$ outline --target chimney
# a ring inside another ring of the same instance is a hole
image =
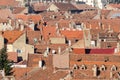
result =
[[[71,46],[71,40],[69,40],[68,43],[69,46]]]
[[[8,23],[11,25],[12,25],[12,21],[9,17]]]
[[[100,28],[102,27],[102,23],[100,21],[98,24]]]
[[[20,26],[20,31],[23,31],[24,29],[24,25],[22,23]]]
[[[111,28],[111,25],[109,25],[108,29],[110,32]]]
[[[58,54],[61,54],[61,47],[58,47]]]
[[[52,54],[55,54],[57,52],[54,50],[52,50]]]
[[[44,53],[44,57],[48,57],[49,51],[49,47],[47,47]]]
[[[102,10],[98,9],[98,15],[101,20],[101,11]]]
[[[58,36],[60,36],[60,33],[59,28],[56,33],[57,33]]]
[[[90,27],[89,25],[90,29],[92,28],[90,23]]]
[[[113,74],[111,70],[110,73],[110,78],[113,78]]]
[[[54,24],[56,25],[56,29],[58,29],[58,27],[59,27],[57,22]]]
[[[97,75],[97,65],[94,65],[92,69],[93,71],[93,76],[96,77]]]
[[[48,53],[47,50],[45,50],[44,55],[44,57],[48,57]]]
[[[39,62],[39,67],[42,68],[43,66],[42,67],[43,64],[41,59]]]
[[[49,50],[50,50],[48,46],[46,49],[46,50],[49,54]]]
[[[102,24],[102,28],[104,31],[104,24]]]

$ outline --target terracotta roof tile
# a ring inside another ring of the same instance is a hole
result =
[[[85,4],[74,4],[75,7],[79,10],[94,10],[97,9],[89,5]]]
[[[73,10],[77,10],[77,8],[73,5],[70,3],[54,3],[58,8],[60,11],[66,11]]]
[[[32,71],[32,68],[13,68],[13,73],[14,71],[13,75],[14,75],[16,80],[21,80],[21,78],[25,76],[31,69]]]
[[[57,35],[56,34],[56,27],[46,26],[44,27],[43,28],[43,33],[42,33],[45,40],[47,41],[49,38],[49,37]]]
[[[18,6],[18,3],[20,2],[13,0],[0,0],[0,6],[14,6],[12,7]]]
[[[37,41],[37,43],[40,42],[41,36],[41,32],[39,31],[27,31],[27,35],[28,43],[31,44],[36,44]],[[36,39],[36,43],[35,40],[34,39]]]
[[[85,20],[85,21],[90,19],[90,20],[94,18],[97,14],[97,13],[96,9],[95,11],[84,11],[79,14],[77,14],[73,15],[73,19],[76,19],[80,21]]]
[[[47,4],[41,3],[35,3],[31,5],[33,6],[31,7],[35,10],[33,11],[46,11],[49,5],[50,4],[45,3]]]
[[[84,49],[80,48],[74,48],[73,51],[73,53],[78,54],[85,54],[85,49],[83,48]]]
[[[39,21],[42,20],[42,16],[40,15],[28,15],[28,20],[31,20],[35,23],[41,22]]]
[[[104,65],[102,64],[109,65],[120,65],[120,63],[118,62],[110,62],[98,61],[88,61],[76,62],[72,61],[69,63],[74,65],[75,64],[81,65],[83,64],[87,65],[85,64],[90,65],[95,65],[93,64],[100,65]]]
[[[67,38],[70,39],[71,38],[73,38],[76,39],[74,38],[78,39],[82,39],[83,37],[83,31],[75,30],[62,30],[59,32]]]
[[[12,43],[16,41],[23,33],[23,31],[6,31],[2,32],[3,34],[2,33],[3,37],[7,40],[7,43]]]
[[[39,67],[39,62],[40,60],[44,60],[45,62],[46,67],[49,67],[47,68],[52,67],[52,55],[49,55],[47,58],[42,55],[44,54],[29,54],[28,59],[28,67]]]
[[[42,55],[48,46],[50,49],[50,55],[52,52],[52,50],[55,50],[57,54],[58,50],[58,46],[59,47],[61,48],[61,52],[65,50],[67,47],[67,45],[65,44],[51,44],[49,45],[45,44],[41,44],[39,45],[35,45],[36,53],[41,53]]]
[[[12,13],[15,14],[21,13],[24,9],[25,11],[25,7],[14,7]]]
[[[86,54],[114,54],[114,48],[109,48],[107,49],[85,49]]]
[[[22,19],[24,21],[30,21],[31,20],[35,23],[37,23],[41,21],[39,20],[43,20],[42,19],[41,15],[36,15],[32,14],[28,15],[22,14],[16,14],[15,17],[17,19]]]
[[[14,17],[10,9],[0,9],[0,16],[1,14],[0,18],[4,20],[8,19],[9,18],[14,18]],[[3,13],[4,13],[4,14],[3,15]]]
[[[60,28],[69,28],[70,20],[68,20],[60,19],[58,22],[59,29]]]
[[[28,19],[27,15],[23,14],[16,14],[15,17],[17,19],[22,19],[23,21],[27,21]]]
[[[14,62],[18,62],[17,61],[18,54],[15,52],[10,52],[6,53],[8,54],[8,59]]]

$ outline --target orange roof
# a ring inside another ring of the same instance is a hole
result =
[[[24,20],[22,21],[27,21],[28,20],[27,15],[23,14],[17,14],[16,13],[15,18],[20,19]]]
[[[47,27],[43,27],[43,35],[45,40],[48,40],[49,37],[57,35],[56,34],[56,27],[46,26]]]
[[[120,8],[120,4],[110,4],[107,6],[110,6],[114,8]]]
[[[6,53],[8,54],[8,59],[12,61],[17,62],[17,60],[18,54],[15,52],[10,52]]]
[[[23,7],[14,7],[13,12],[13,14],[18,14],[25,10],[27,8]]]
[[[83,31],[75,30],[62,30],[60,31],[62,35],[63,35],[67,38],[73,38],[82,39],[83,37]]]
[[[42,16],[40,15],[29,15],[28,18],[29,21],[30,19],[35,23],[39,22],[42,18]]]
[[[35,23],[39,22],[42,18],[42,16],[40,15],[29,15],[21,14],[17,14],[16,13],[15,18],[20,19],[24,20],[22,21],[27,21],[31,20]]]
[[[8,42],[6,43],[12,43],[18,39],[23,33],[23,31],[4,31],[2,34],[5,39],[7,39]]]
[[[25,68],[13,68],[13,75],[14,75],[16,80],[21,80],[19,79],[25,76],[25,74],[26,74],[33,69],[29,67]]]
[[[120,65],[120,63],[118,62],[110,62],[98,61],[81,61],[83,62],[70,61],[70,64],[73,65],[75,64],[80,65],[84,64],[87,65],[95,65],[93,64],[100,65],[104,65],[102,64],[109,65]]]
[[[75,54],[85,54],[85,49],[83,48],[74,48],[73,51]]]
[[[19,2],[14,0],[0,0],[0,6],[18,6]]]

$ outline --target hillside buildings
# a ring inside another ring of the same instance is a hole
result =
[[[22,0],[17,1],[13,0],[13,3],[9,3],[5,0],[0,5],[1,6],[0,13],[0,50],[4,47],[7,49],[8,59],[12,61],[13,75],[7,77],[4,73],[4,69],[0,71],[0,79],[26,80],[71,80],[96,79],[94,80],[103,79],[109,79],[113,80],[116,79],[120,79],[120,17],[119,4],[108,4],[108,2],[101,1],[83,0],[86,4],[76,4],[64,2],[52,2],[50,3],[39,1],[32,3],[29,5],[31,13],[28,12],[28,7],[24,7],[22,3],[21,5]],[[17,4],[12,5],[15,1]]]

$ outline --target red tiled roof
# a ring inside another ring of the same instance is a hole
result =
[[[7,43],[12,43],[18,39],[23,33],[23,31],[6,31],[2,32],[2,34],[5,39],[7,39]]]
[[[96,8],[86,4],[74,4],[75,7],[80,10],[91,10],[91,9],[95,10]]]
[[[27,36],[29,45],[30,44],[35,44],[34,41],[34,39],[37,39],[37,42],[40,41],[41,36],[40,38],[41,34],[41,32],[39,31],[27,31]]]
[[[104,65],[102,64],[109,65],[120,65],[120,63],[118,62],[110,62],[98,61],[84,61],[78,62],[74,61],[70,61],[70,64],[73,65],[75,64],[80,65],[84,64],[84,65],[88,64],[86,65],[90,64],[88,65],[95,65],[93,64],[100,65]]]
[[[33,69],[29,67],[30,68],[13,68],[13,75],[14,75],[16,80],[19,80],[23,77],[31,70]]]
[[[17,14],[23,12],[21,11],[25,10],[25,7],[14,7],[13,10],[13,14]]]
[[[73,5],[70,3],[54,3],[55,7],[56,5],[60,11],[66,11],[73,10],[77,10],[77,8]]]
[[[16,13],[15,18],[20,19],[24,20],[22,21],[27,21],[31,20],[35,23],[38,23],[41,19],[42,21],[42,16],[40,15],[31,15],[33,14],[29,15],[21,14],[17,14]]]
[[[31,20],[35,23],[41,22],[39,21],[42,20],[42,16],[40,15],[28,15],[28,20]]]
[[[40,60],[44,60],[45,62],[46,67],[52,67],[52,58],[53,56],[52,55],[48,55],[48,57],[47,58],[42,55],[44,54],[29,54],[28,57],[28,67],[39,67],[39,62]]]
[[[50,4],[39,3],[35,3],[33,4],[32,5],[32,6],[35,12],[36,11],[43,11],[47,10],[47,9],[49,5]]]
[[[56,34],[56,27],[46,26],[44,27],[43,28],[43,33],[42,33],[45,40],[48,40],[49,38],[49,37],[57,35]]]
[[[59,28],[68,28],[70,23],[70,20],[68,20],[60,19],[58,22]]]
[[[4,20],[8,19],[9,18],[14,18],[14,17],[10,9],[0,9],[0,18]]]
[[[17,6],[18,6],[19,2],[14,0],[0,0],[0,6],[14,6],[12,7]]]
[[[61,48],[61,52],[65,50],[67,46],[66,44],[51,44],[49,45],[41,44],[39,45],[35,45],[36,52],[39,53],[44,53],[44,52],[48,46],[50,48],[50,52],[51,54],[52,50],[55,50],[57,54],[58,50],[58,46],[59,47]]]
[[[15,52],[10,52],[6,53],[8,54],[8,59],[14,62],[18,62],[17,61],[18,54]]]
[[[15,18],[20,19],[24,20],[22,21],[27,21],[28,19],[27,15],[23,14],[17,14],[16,13]]]
[[[82,39],[83,37],[83,31],[75,30],[61,30],[60,33],[65,36],[65,37],[69,39],[69,38],[73,38],[76,39],[74,38],[78,39]]]
[[[74,48],[73,51],[75,54],[85,54],[85,49],[83,48]]]
[[[85,49],[86,54],[114,54],[114,48],[109,48],[111,49],[107,48],[109,49]]]

